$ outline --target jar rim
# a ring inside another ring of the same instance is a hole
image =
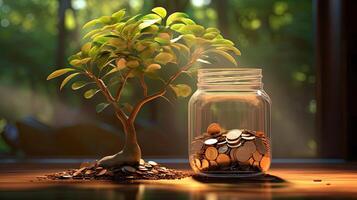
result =
[[[198,70],[198,81],[197,85],[199,89],[233,89],[231,88],[240,89],[250,89],[255,88],[253,89],[259,88],[258,89],[262,88],[263,84],[261,81],[262,77],[262,69],[260,68],[208,68],[202,69],[204,68]]]

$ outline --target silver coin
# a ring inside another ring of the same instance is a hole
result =
[[[148,161],[148,165],[149,164],[153,166],[157,166],[158,164],[154,161]]]
[[[229,148],[227,145],[225,145],[221,146],[218,150],[218,152],[222,154],[227,152]]]
[[[243,139],[247,140],[251,140],[255,139],[255,136],[251,136],[247,137],[242,136]]]
[[[241,136],[243,137],[247,137],[251,136],[251,134],[247,132],[243,132]]]
[[[240,142],[236,144],[229,144],[229,142],[227,146],[231,148],[237,148],[241,146],[243,144]]]
[[[225,140],[222,141],[217,143],[217,145],[222,145],[227,143],[227,141]]]
[[[211,139],[204,140],[206,141],[204,143],[207,145],[213,145],[217,143],[218,141],[219,140],[213,138]]]
[[[232,129],[234,130],[230,130],[227,134],[226,139],[231,141],[235,141],[236,140],[241,136],[242,132],[241,130],[237,129]]]

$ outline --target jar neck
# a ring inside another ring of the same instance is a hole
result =
[[[262,75],[262,70],[257,68],[213,68],[209,69],[198,69],[198,81],[197,85],[198,89],[203,90],[216,90],[233,91],[237,90],[242,91],[263,90]]]

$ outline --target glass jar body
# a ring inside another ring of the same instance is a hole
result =
[[[200,87],[192,96],[189,102],[189,158],[190,164],[195,173],[202,176],[219,177],[239,177],[260,175],[268,170],[271,162],[270,129],[270,116],[271,102],[269,97],[264,90],[260,86],[256,87],[249,85],[243,87],[239,84],[234,87],[231,85],[223,86],[219,84],[222,87]]]

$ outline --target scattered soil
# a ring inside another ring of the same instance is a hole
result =
[[[79,169],[70,169],[52,174],[46,175],[42,177],[36,177],[40,180],[91,180],[111,180],[124,182],[128,181],[137,180],[149,180],[172,179],[179,179],[191,176],[193,175],[190,173],[164,167],[153,161],[146,162],[142,159],[139,164],[134,166],[126,165],[116,168],[106,169],[97,165],[97,162],[87,163],[82,163]]]

